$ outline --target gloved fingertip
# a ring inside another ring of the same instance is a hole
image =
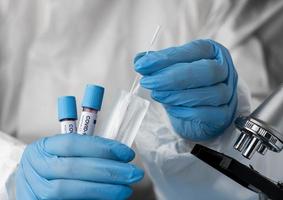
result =
[[[163,97],[159,95],[159,93],[155,91],[152,91],[151,94],[151,98],[156,101],[160,103],[163,103]]]
[[[143,77],[142,77],[140,81],[140,85],[145,88],[148,89],[153,89],[156,81],[151,77],[147,76]]]
[[[136,55],[134,59],[134,63],[135,63],[147,53],[145,52],[141,52],[137,54]]]
[[[135,64],[135,71],[141,74],[142,74],[143,69],[142,71],[142,65],[140,63],[136,63],[138,64]]]
[[[129,184],[135,183],[141,180],[141,178],[142,180],[144,176],[144,172],[143,170],[139,168],[134,166],[134,169],[131,176]]]
[[[135,155],[135,153],[132,149],[127,146],[123,144],[117,144],[119,145],[115,148],[113,148],[113,151],[115,155],[116,155],[118,159],[125,162],[129,162],[134,159]]]
[[[116,200],[117,199],[122,200],[127,199],[132,195],[133,191],[132,189],[128,187],[125,187],[122,189],[121,190],[117,196]]]
[[[155,60],[150,57],[149,55],[146,55],[144,56],[135,62],[135,71],[141,74],[142,75],[147,75],[155,71],[153,67],[152,66],[155,61]]]
[[[151,96],[154,100],[159,101],[165,102],[163,101],[170,96],[170,92],[166,91],[157,91],[153,90],[151,94]]]
[[[145,52],[144,52],[137,54],[135,58],[134,59],[134,63],[135,71],[143,75],[143,70],[144,72],[143,67],[144,63],[141,58],[145,55]]]

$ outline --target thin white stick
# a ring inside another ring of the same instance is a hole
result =
[[[152,47],[154,43],[155,42],[161,27],[160,25],[157,25],[156,29],[151,40],[148,50],[146,53],[146,56],[148,54]]]
[[[148,50],[145,55],[147,55],[151,49],[153,45],[157,38],[160,31],[161,27],[162,26],[158,25],[157,26],[154,33],[148,48]],[[135,78],[135,79],[131,87],[130,92],[132,95],[136,89],[139,85],[139,82],[140,78],[138,74]]]
[[[133,94],[135,90],[136,86],[136,85],[140,84],[138,83],[140,78],[139,77],[137,74],[136,76],[130,90],[130,93]]]

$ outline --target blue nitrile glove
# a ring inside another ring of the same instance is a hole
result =
[[[174,47],[150,53],[146,55],[143,53],[138,54],[135,59],[135,68],[143,77],[140,82],[143,87],[152,91],[152,98],[157,101],[163,104],[169,115],[172,124],[176,132],[181,136],[187,139],[198,141],[210,139],[221,134],[231,123],[233,119],[237,105],[237,73],[234,67],[231,56],[226,48],[212,40],[197,40],[179,47]]]
[[[99,200],[126,199],[131,195],[132,191],[129,185],[142,179],[143,175],[143,171],[132,164],[126,163],[133,159],[135,155],[133,150],[122,144],[113,140],[105,139],[98,137],[74,134],[63,134],[41,139],[28,146],[24,152],[16,174],[16,192],[17,200],[57,199],[92,199]]]

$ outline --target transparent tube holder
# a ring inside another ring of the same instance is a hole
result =
[[[122,91],[111,114],[105,130],[103,137],[116,140],[130,147],[131,147],[138,132],[140,127],[149,107],[150,103],[149,101],[138,96],[130,92]]]

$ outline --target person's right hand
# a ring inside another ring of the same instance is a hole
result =
[[[131,195],[132,191],[129,185],[142,179],[144,174],[142,170],[132,164],[126,163],[133,159],[135,155],[134,151],[128,147],[116,141],[92,136],[73,134],[68,134],[64,135],[57,135],[41,139],[27,146],[20,161],[16,175],[16,194],[17,200],[58,199],[101,199],[106,200],[111,199],[126,199]]]
[[[186,139],[196,141],[202,141],[209,140],[223,134],[233,121],[237,108],[238,103],[237,88],[238,76],[229,51],[222,45],[212,40],[196,40],[181,46],[172,47],[147,54],[143,53],[138,54],[135,59],[135,70],[143,76],[140,83],[145,88],[151,90],[151,94],[152,98],[163,105],[167,112],[172,125],[178,135]]]

